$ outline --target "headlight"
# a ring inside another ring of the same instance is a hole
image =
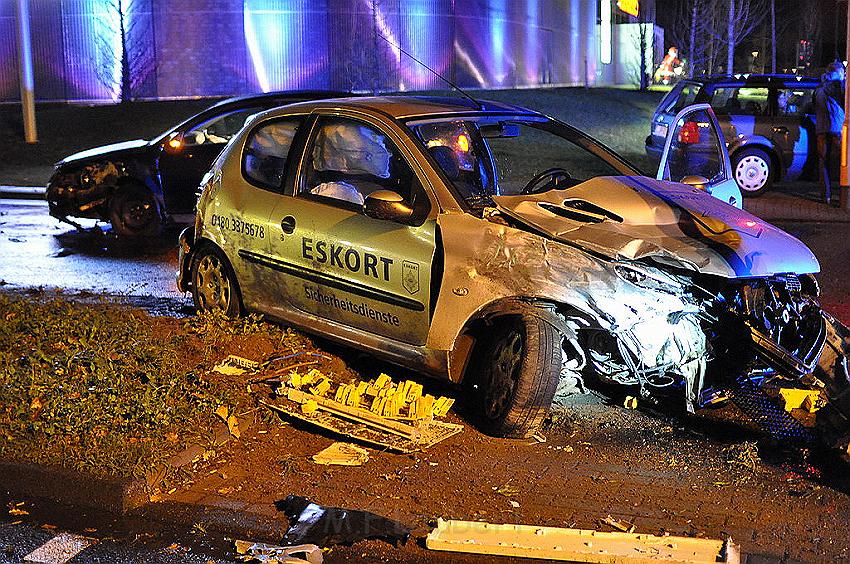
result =
[[[652,291],[662,292],[672,294],[679,294],[683,289],[681,283],[676,279],[657,271],[652,271],[632,265],[622,264],[615,264],[614,270],[619,278],[640,288]]]

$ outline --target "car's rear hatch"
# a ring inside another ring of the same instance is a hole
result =
[[[669,129],[676,115],[681,109],[698,101],[698,97],[703,87],[702,83],[686,80],[678,83],[663,99],[656,109],[652,119],[649,136],[646,141],[648,152],[653,152],[656,156],[660,156]]]

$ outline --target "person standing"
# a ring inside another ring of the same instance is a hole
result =
[[[814,97],[818,159],[818,168],[822,199],[828,206],[831,202],[832,189],[832,180],[830,172],[836,170],[841,148],[841,135],[844,118],[844,88],[845,70],[843,64],[837,61],[829,65],[826,72],[821,78],[822,84],[815,92]]]

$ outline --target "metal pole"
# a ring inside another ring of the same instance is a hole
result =
[[[34,81],[29,20],[29,11],[28,0],[17,0],[18,43],[20,87],[25,141],[32,144],[37,142],[37,135],[35,114]]]
[[[840,186],[840,208],[846,211],[850,211],[850,197],[848,197],[848,191],[850,191],[850,171],[848,171],[848,163],[850,163],[850,159],[848,159],[848,151],[850,151],[850,144],[848,141],[848,132],[850,129],[850,90],[846,86],[846,79],[845,82],[845,98],[844,102],[845,116],[842,128],[841,163]],[[847,17],[846,55],[849,62],[850,60],[850,5],[848,5]]]

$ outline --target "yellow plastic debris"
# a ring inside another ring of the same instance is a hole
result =
[[[378,388],[384,388],[393,385],[391,378],[387,374],[383,373],[379,375],[379,376],[374,383],[374,386]]]
[[[778,391],[784,401],[785,410],[789,412],[794,409],[801,408],[812,413],[816,411],[821,407],[820,402],[820,391],[816,390],[812,390],[789,388],[783,388]]]
[[[309,400],[301,404],[301,409],[304,414],[312,414],[318,410],[318,403],[314,400]]]
[[[215,411],[214,413],[220,418],[224,421],[226,422],[228,417],[229,411],[228,407],[225,405],[220,405]]]
[[[324,396],[329,390],[331,386],[331,382],[325,377],[321,377],[321,379],[312,386],[310,388],[311,392],[316,395],[320,396]]]
[[[369,460],[369,452],[365,449],[351,444],[340,442],[336,442],[313,456],[313,461],[319,464],[326,465],[360,466]]]
[[[433,409],[433,415],[437,417],[442,417],[446,415],[454,403],[454,399],[442,396],[434,402]]]

